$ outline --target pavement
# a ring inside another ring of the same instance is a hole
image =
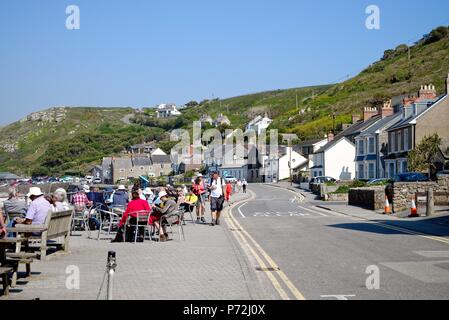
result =
[[[409,299],[449,299],[449,240],[445,237],[432,236],[415,232],[408,229],[390,224],[390,220],[377,219],[372,221],[363,216],[364,212],[360,213],[361,217],[353,216],[319,208],[307,194],[303,195],[293,190],[289,191],[279,186],[253,184],[250,189],[255,196],[249,201],[234,208],[231,213],[253,248],[251,253],[257,263],[269,266],[271,271],[264,273],[277,291],[281,299],[329,299],[333,300],[358,299],[365,300],[388,299],[394,300]]]
[[[260,285],[255,270],[225,224],[213,227],[206,225],[193,225],[189,220],[185,227],[186,241],[180,241],[176,233],[173,241],[162,243],[146,241],[142,243],[111,243],[102,236],[99,241],[88,238],[84,232],[78,232],[70,238],[71,254],[65,254],[57,252],[49,255],[49,261],[36,261],[32,263],[32,275],[29,279],[19,278],[17,287],[11,290],[8,298],[0,297],[0,300],[56,299],[61,300],[96,300],[105,273],[107,253],[110,249],[117,252],[117,267],[113,283],[113,298],[118,300],[127,299],[151,299],[163,300],[167,299],[184,300],[237,300],[270,299],[272,294]],[[249,197],[251,195],[239,193],[231,197],[234,203]],[[106,286],[104,286],[99,299],[106,299]],[[210,209],[206,214],[206,220],[210,221]],[[77,276],[79,280],[79,288],[77,284]],[[24,271],[23,265],[20,271]]]

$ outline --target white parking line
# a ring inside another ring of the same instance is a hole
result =
[[[322,295],[319,297],[326,298],[336,298],[338,300],[350,300],[347,298],[351,297],[355,297],[357,295],[345,295],[341,294],[343,295]]]

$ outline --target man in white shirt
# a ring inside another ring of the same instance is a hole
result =
[[[224,180],[220,177],[218,172],[214,172],[211,180],[210,187],[210,203],[211,207],[212,219],[211,226],[220,225],[220,220],[219,220],[222,209],[223,211],[224,199],[224,190],[225,184]]]

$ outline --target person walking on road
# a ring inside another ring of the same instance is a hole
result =
[[[211,226],[220,225],[220,220],[221,211],[223,210],[224,198],[225,184],[222,178],[220,177],[218,172],[214,172],[211,179],[210,188],[211,192],[210,193],[210,200],[212,219]]]
[[[206,222],[204,216],[205,211],[206,191],[206,186],[203,179],[202,175],[201,175],[196,178],[194,183],[193,185],[194,193],[198,198],[197,204],[196,205],[197,223],[201,222],[204,223]]]
[[[230,181],[227,181],[226,184],[225,195],[225,199],[229,204],[230,199],[233,189],[232,185]]]
[[[237,184],[236,182],[238,192],[240,192],[242,188],[242,182],[239,178],[237,182]]]
[[[248,183],[247,183],[246,179],[243,179],[242,185],[243,189],[243,193],[246,193]]]

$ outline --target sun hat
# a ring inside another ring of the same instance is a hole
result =
[[[85,185],[82,187],[84,191],[85,192],[87,193],[90,192],[90,187],[86,185]]]
[[[147,187],[143,192],[144,195],[152,195],[153,193],[152,189],[149,187]]]
[[[126,191],[128,189],[123,185],[119,185],[118,190],[122,190]]]
[[[28,194],[27,193],[27,197],[34,196],[42,196],[43,194],[40,188],[38,187],[31,187]]]
[[[161,198],[168,195],[166,191],[160,191],[158,195],[159,198]]]

